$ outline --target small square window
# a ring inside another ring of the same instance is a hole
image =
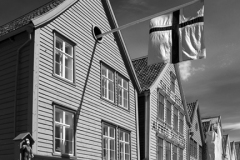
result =
[[[158,93],[158,117],[162,120],[164,120],[164,96],[160,93]]]
[[[74,114],[70,112],[63,110],[59,108],[55,108],[55,115],[54,126],[55,124],[54,133],[55,131],[54,140],[54,147],[55,145],[54,152],[57,153],[66,154],[70,155],[74,155]]]
[[[74,49],[73,49],[74,47],[67,39],[60,36],[58,36],[55,32],[55,36],[54,53],[54,74],[68,81],[73,82],[74,76]]]

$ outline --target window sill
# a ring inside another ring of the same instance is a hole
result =
[[[110,104],[111,105],[112,105],[121,109],[125,111],[130,113],[130,109],[128,109],[130,108],[126,109],[123,107],[122,107],[115,103],[109,100],[104,98],[101,96],[100,95],[100,99],[105,102]]]
[[[53,73],[54,74],[52,74],[55,79],[60,80],[65,83],[74,87],[76,87],[76,83],[69,81]]]
[[[72,155],[65,154],[57,153],[53,153],[51,154],[55,157],[60,157],[64,160],[65,159],[77,159],[77,157]]]

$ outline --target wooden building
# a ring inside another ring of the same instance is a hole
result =
[[[240,142],[235,142],[235,146],[236,154],[236,160],[240,160]]]
[[[142,88],[142,92],[139,96],[138,100],[139,108],[139,119],[140,149],[140,156],[141,160],[186,160],[188,156],[187,157],[188,139],[188,130],[190,123],[186,108],[186,104],[183,93],[178,71],[178,67],[172,64],[168,64],[160,63],[151,65],[147,65],[147,57],[142,57],[137,59],[132,60],[136,73]]]
[[[223,152],[223,160],[232,160],[231,157],[231,153],[232,155],[231,150],[230,139],[229,135],[223,135],[222,138]]]
[[[237,160],[237,155],[235,147],[235,143],[233,140],[231,143],[230,141],[231,153],[231,157],[230,155],[231,160]]]
[[[204,134],[201,120],[201,116],[199,106],[199,102],[197,101],[195,102],[189,103],[187,104],[188,108],[188,112],[190,119],[191,123],[190,134],[189,144],[190,144],[189,148],[189,152],[190,160],[205,160],[206,158],[204,157],[205,147],[205,138]]]
[[[222,160],[220,159],[224,159],[224,154],[223,143],[222,129],[221,116],[215,116],[213,117],[206,117],[202,118],[203,131],[204,131],[206,146],[206,160],[217,159]]]
[[[97,39],[96,35],[117,27],[117,23],[110,5],[109,0],[55,0],[43,6],[0,27],[0,144],[0,159],[14,160],[14,147],[13,138],[22,133],[29,132],[35,141],[33,148],[34,160],[57,159],[81,159],[86,160],[90,159],[107,160],[139,160],[138,126],[137,105],[138,93],[141,89],[130,58],[120,32],[116,32]],[[179,110],[184,114],[183,107]]]

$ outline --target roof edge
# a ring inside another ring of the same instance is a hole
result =
[[[139,93],[143,92],[142,91],[141,87],[136,74],[135,71],[135,70],[132,64],[132,61],[128,53],[128,51],[125,44],[122,36],[121,31],[116,31],[114,35],[118,37],[121,44],[122,48],[124,51],[124,55],[127,61],[127,65],[129,66],[130,71],[132,75],[133,80],[134,79],[136,87]],[[112,20],[112,26],[113,24],[114,28],[117,28],[118,26],[118,24],[113,11],[110,3],[109,0],[101,0],[103,4],[105,4],[109,12],[110,16],[110,20]]]
[[[67,9],[76,2],[79,0],[67,0],[65,1],[61,4],[55,8],[48,12],[38,17],[34,18],[31,20],[34,25],[34,27],[38,27],[48,22],[59,15]]]
[[[200,132],[202,140],[202,142],[205,142],[205,137],[203,129],[203,124],[202,123],[200,111],[199,102],[200,101],[196,100],[196,105],[198,117],[199,124],[200,128]]]
[[[179,68],[178,64],[174,64],[175,72],[176,70],[176,75],[178,80],[180,92],[181,98],[183,102],[183,106],[185,111],[188,127],[189,126],[190,129],[191,127],[191,123],[189,115],[188,116],[187,105],[186,100],[184,95],[183,88],[181,82],[179,70]]]

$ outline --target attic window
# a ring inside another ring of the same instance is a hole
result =
[[[98,35],[102,34],[102,33],[99,27],[95,26],[93,26],[92,29],[92,33],[95,40],[99,42],[102,42],[103,38],[104,37],[101,37],[97,38]]]

